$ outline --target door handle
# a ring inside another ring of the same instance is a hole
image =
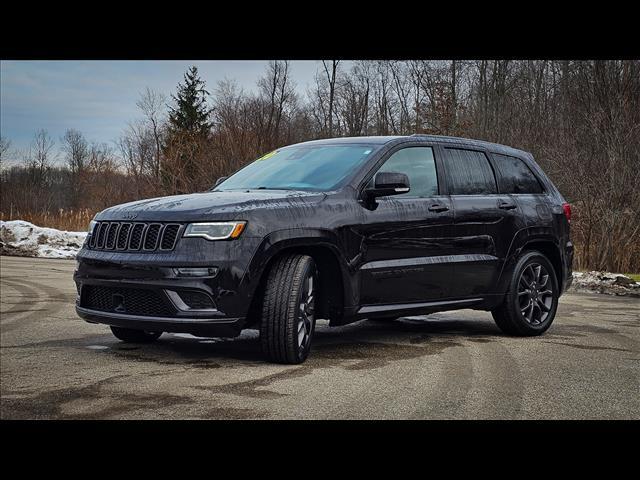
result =
[[[439,204],[434,204],[429,207],[428,208],[429,211],[434,212],[443,212],[449,210],[449,208],[443,205]]]
[[[501,201],[498,205],[499,208],[505,210],[511,210],[517,208],[517,205],[514,203],[507,202]]]

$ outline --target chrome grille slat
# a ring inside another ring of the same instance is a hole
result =
[[[129,236],[131,229],[131,223],[122,223],[118,232],[116,243],[116,250],[122,250],[126,249],[129,240]]]
[[[118,222],[110,222],[107,230],[105,244],[105,249],[111,250],[115,248],[115,244],[117,239],[118,232],[120,225]]]
[[[96,244],[96,248],[103,248],[105,243],[105,239],[107,231],[109,224],[108,222],[101,222],[99,225],[98,236]]]
[[[161,251],[166,252],[174,249],[183,230],[183,224],[174,223],[144,222],[115,222],[103,221],[96,224],[87,245],[89,249],[100,250],[134,251],[147,252]]]
[[[98,230],[99,224],[96,224],[91,232],[90,231],[89,246],[90,248],[94,248],[96,244]]]
[[[181,224],[168,224],[163,228],[161,239],[160,237],[159,249],[164,251],[168,251],[173,250],[181,232]]]
[[[143,246],[143,250],[148,251],[153,251],[157,248],[162,231],[162,224],[154,223],[150,223],[147,228],[144,237]]]
[[[133,250],[140,250],[144,236],[146,228],[146,224],[140,223],[135,223],[132,228],[132,230],[129,241],[128,249]]]

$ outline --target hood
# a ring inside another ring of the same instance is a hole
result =
[[[181,222],[198,221],[231,220],[238,219],[254,210],[263,208],[272,209],[282,208],[286,209],[309,206],[324,200],[325,194],[316,192],[269,190],[243,190],[235,191],[206,192],[162,197],[137,201],[114,206],[104,210],[97,215],[96,220],[164,221]]]

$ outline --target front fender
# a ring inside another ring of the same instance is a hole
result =
[[[288,249],[311,252],[315,249],[321,248],[330,251],[337,261],[342,281],[345,315],[349,316],[351,309],[355,310],[358,303],[357,293],[359,290],[354,283],[355,281],[349,270],[348,263],[343,253],[344,250],[338,237],[335,233],[329,230],[312,228],[296,228],[279,230],[271,233],[264,238],[254,253],[243,279],[244,291],[250,292],[251,297],[255,294],[262,278],[273,259],[282,252]]]

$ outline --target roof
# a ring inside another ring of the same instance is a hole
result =
[[[528,152],[504,145],[485,141],[459,137],[419,134],[414,134],[407,136],[372,136],[350,137],[340,137],[315,140],[301,143],[302,144],[354,144],[358,143],[375,144],[383,144],[402,139],[421,139],[427,141],[440,143],[461,144],[468,146],[476,146],[498,153],[502,153],[506,155],[531,156]]]
[[[302,144],[334,144],[338,143],[351,144],[359,143],[372,144],[385,144],[397,139],[408,138],[407,136],[359,136],[357,137],[340,137],[321,139],[304,142],[299,143]]]

